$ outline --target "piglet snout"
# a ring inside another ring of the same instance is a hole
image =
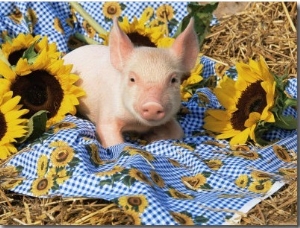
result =
[[[165,111],[163,107],[163,106],[158,103],[154,102],[148,102],[144,104],[143,104],[141,108],[141,116],[146,120],[150,121],[157,120],[161,120],[165,115]]]

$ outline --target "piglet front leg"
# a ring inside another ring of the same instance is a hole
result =
[[[97,137],[103,147],[106,148],[115,145],[119,144],[124,143],[124,141],[120,128],[117,124],[112,123],[109,123],[105,124],[101,124],[97,125],[96,132]]]

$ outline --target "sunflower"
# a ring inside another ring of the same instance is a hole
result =
[[[109,19],[113,19],[113,17],[118,17],[122,14],[122,10],[121,5],[117,2],[106,2],[103,4],[102,11],[104,16]]]
[[[83,27],[87,34],[88,34],[89,38],[93,38],[95,36],[96,32],[96,31],[85,19],[83,22]]]
[[[96,173],[97,176],[111,176],[124,170],[124,168],[120,166],[117,165],[115,166],[110,170]]]
[[[146,26],[146,25],[150,18],[153,14],[153,10],[150,6],[143,11],[143,12],[139,20],[135,17],[134,17],[132,22],[130,24],[128,17],[123,17],[123,21],[118,23],[122,31],[124,31],[135,46],[140,46],[157,47],[158,45],[158,41],[163,38],[165,37],[160,26],[156,27],[152,27]],[[100,35],[104,40],[103,44],[108,46],[109,40],[109,34],[107,35]],[[172,40],[169,41],[172,42]]]
[[[127,220],[126,216],[127,217],[129,217],[129,219],[129,220],[133,223],[130,224],[135,225],[141,225],[141,220],[139,216],[139,213],[137,213],[131,210],[124,210],[125,215],[126,217],[124,218]]]
[[[153,185],[152,184],[144,174],[143,172],[137,169],[133,168],[132,167],[129,171],[129,176],[132,177],[137,180],[145,183],[149,185]]]
[[[279,168],[279,170],[278,170],[280,174],[284,175],[288,175],[289,177],[289,175],[294,176],[292,175],[297,175],[297,169],[296,167],[294,168]]]
[[[170,212],[171,216],[175,219],[175,221],[181,225],[195,225],[192,218],[185,214],[176,212]]]
[[[58,133],[56,132],[63,130],[67,130],[72,129],[77,127],[78,126],[74,123],[70,122],[63,122],[55,124],[53,129],[54,133]]]
[[[19,35],[10,42],[9,41],[2,44],[1,48],[3,53],[3,55],[8,61],[10,65],[16,65],[19,60],[23,55],[26,50],[33,45],[35,53],[40,53],[42,50],[47,51],[47,55],[54,59],[59,57],[60,55],[61,54],[57,51],[57,47],[54,42],[50,44],[48,42],[48,37],[46,36],[45,35],[42,39],[40,35],[34,36],[30,34],[26,34],[20,33]]]
[[[168,194],[172,197],[178,199],[192,199],[195,198],[191,195],[183,193],[173,188],[171,188],[168,190]]]
[[[6,190],[10,190],[16,187],[22,183],[24,181],[22,180],[16,179],[18,180],[11,180],[5,181],[0,183],[0,187]]]
[[[37,171],[38,177],[42,177],[45,176],[46,173],[48,169],[49,161],[48,157],[45,155],[41,155],[43,156],[40,156],[37,162]]]
[[[29,111],[25,109],[21,109],[21,106],[18,104],[21,98],[20,96],[13,97],[13,93],[14,92],[11,91],[0,94],[0,153],[0,160],[8,157],[12,154],[18,152],[14,144],[18,138],[23,137],[27,132],[26,125],[28,120],[20,118],[23,116]],[[0,89],[2,89],[1,86],[7,81],[3,79],[0,79]],[[0,90],[1,92],[6,90]]]
[[[161,188],[163,188],[165,185],[163,178],[156,172],[155,172],[153,169],[150,173],[152,181],[158,186]]]
[[[87,144],[87,149],[90,153],[91,155],[91,159],[93,163],[97,165],[101,165],[105,163],[103,161],[100,157],[99,154],[99,150],[97,145],[93,143],[88,145]]]
[[[189,150],[193,152],[195,149],[195,148],[185,143],[173,143],[173,145],[182,147]]]
[[[53,178],[51,176],[47,176],[45,177],[40,177],[35,180],[32,182],[31,191],[34,196],[39,196],[46,195],[53,186]]]
[[[201,75],[203,68],[203,64],[200,63],[200,61],[201,55],[199,54],[195,65],[193,69],[191,71],[189,76],[181,83],[180,88],[181,97],[182,101],[188,101],[189,98],[191,98],[197,86],[203,79],[203,78]]]
[[[57,184],[62,184],[67,180],[70,178],[66,169],[59,169],[56,167],[52,167],[48,173],[47,172],[47,176],[53,177],[51,178],[55,181],[56,181]]]
[[[30,33],[33,33],[33,29],[37,23],[38,22],[37,13],[31,8],[27,8],[26,17],[29,22],[28,24],[27,22],[29,29]]]
[[[15,11],[9,15],[9,18],[15,22],[15,23],[19,24],[21,23],[23,19],[23,15],[19,9],[19,8],[16,7]]]
[[[48,127],[62,120],[67,113],[74,115],[76,112],[75,106],[79,104],[78,97],[82,96],[85,94],[83,90],[73,84],[79,79],[79,75],[71,74],[72,65],[64,65],[62,59],[53,59],[46,50],[42,50],[33,63],[26,59],[19,59],[14,70],[2,61],[0,61],[0,75],[9,80],[10,82],[10,90],[12,90],[14,95],[18,95],[22,97],[20,103],[30,111],[23,117],[29,118],[37,112],[41,110],[45,110],[48,111],[47,116],[48,117],[47,126]]]
[[[242,188],[245,188],[248,184],[249,180],[248,175],[244,174],[240,175],[235,181],[235,183],[238,187]]]
[[[182,177],[181,179],[184,185],[190,189],[195,190],[197,190],[201,188],[201,186],[203,186],[206,182],[207,181],[205,176],[202,174],[200,173],[195,176],[190,177],[186,176],[188,177]]]
[[[250,160],[255,160],[259,158],[259,154],[257,152],[253,151],[233,151],[232,154],[234,156],[240,157]]]
[[[278,145],[274,144],[276,145],[273,145],[273,150],[275,154],[278,158],[279,159],[285,162],[291,162],[292,159],[288,152],[288,151],[285,147]]]
[[[126,210],[130,210],[135,211],[141,213],[143,213],[146,207],[147,209],[148,205],[148,202],[145,196],[143,195],[137,195],[133,196],[123,196],[118,198],[119,205],[120,205]]]
[[[208,167],[213,170],[217,170],[221,168],[223,164],[221,160],[217,159],[213,159],[209,160],[205,162]]]
[[[171,20],[174,16],[174,10],[172,6],[167,4],[163,4],[159,6],[156,11],[156,16],[159,21],[166,23]]]
[[[180,163],[173,159],[168,158],[168,160],[172,165],[176,167],[180,167],[181,166]]]
[[[127,151],[130,155],[134,155],[138,154],[142,156],[149,161],[154,161],[155,159],[153,155],[147,151],[135,148],[136,147],[127,146],[125,147],[124,147],[123,151]]]
[[[268,180],[264,182],[259,181],[255,181],[251,183],[250,184],[248,188],[248,190],[256,193],[265,193],[269,191],[272,186],[272,182],[269,180]]]
[[[69,144],[67,142],[60,140],[56,141],[50,141],[52,142],[48,145],[51,147],[57,148],[55,147],[69,146]]]
[[[268,180],[272,177],[268,174],[263,172],[257,171],[252,171],[251,174],[250,174],[253,179],[258,181],[263,180]]]
[[[64,30],[60,20],[58,17],[55,17],[53,21],[53,26],[57,32],[58,32],[62,34],[64,34]]]
[[[71,162],[74,156],[74,150],[72,147],[68,146],[60,146],[56,148],[51,152],[50,159],[53,165],[53,166],[58,167],[64,167],[64,166],[68,165],[69,162]]]
[[[226,110],[207,110],[207,115],[204,119],[205,123],[203,127],[206,129],[220,134],[215,137],[218,139],[231,138],[230,145],[234,145],[245,144],[249,138],[256,142],[255,133],[256,126],[260,122],[273,123],[275,122],[275,118],[272,112],[270,111],[274,104],[275,90],[276,83],[273,77],[269,71],[266,63],[262,57],[260,57],[259,61],[250,60],[249,64],[239,63],[235,64],[238,74],[237,82],[226,76],[221,79],[214,92],[221,104]]]

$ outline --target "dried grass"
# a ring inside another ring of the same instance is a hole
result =
[[[283,3],[281,2],[255,2],[247,5],[244,11],[230,16],[225,16],[219,20],[219,25],[212,28],[211,33],[206,39],[201,50],[205,56],[211,57],[226,65],[233,66],[238,61],[243,61],[247,62],[249,58],[251,58],[256,55],[260,55],[264,56],[271,71],[279,75],[287,73],[292,77],[297,76],[297,34],[296,30],[297,24],[297,2],[291,2]]]
[[[297,21],[297,2],[291,2],[283,3],[279,2],[253,2],[248,5],[244,11],[230,16],[225,16],[220,19],[220,24],[212,28],[211,33],[206,39],[201,51],[207,56],[218,61],[220,64],[232,66],[238,60],[246,61],[255,55],[260,54],[264,56],[269,66],[274,73],[282,75],[287,72],[292,77],[297,76],[297,37],[296,33]],[[47,199],[36,198],[22,195],[0,189],[0,224],[7,225],[94,225],[134,225],[134,220],[115,204],[101,199],[75,198],[64,198],[58,197]],[[264,200],[247,213],[247,216],[242,218],[241,225],[297,225],[297,174],[292,180],[280,190],[270,197]],[[13,181],[16,180],[16,174],[5,168],[0,168],[0,182],[9,180]]]

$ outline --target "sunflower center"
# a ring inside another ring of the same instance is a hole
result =
[[[43,179],[41,180],[40,180],[37,186],[37,189],[40,190],[44,190],[48,185],[48,180],[47,179]]]
[[[264,185],[262,184],[258,185],[256,185],[255,188],[257,190],[263,190],[264,189]]]
[[[199,184],[199,180],[195,179],[197,180],[193,180],[187,181],[190,185],[194,187],[197,186],[198,182]]]
[[[4,115],[0,112],[0,127],[1,125],[0,132],[0,142],[1,140],[4,136],[7,130],[7,126]]]
[[[136,175],[143,180],[147,179],[146,178],[141,172],[137,172]]]
[[[142,204],[142,202],[140,198],[138,197],[129,197],[128,200],[127,200],[130,205],[134,206],[138,206]]]
[[[112,15],[116,14],[117,10],[117,7],[115,6],[109,6],[107,9],[107,13],[111,15]]]
[[[178,215],[173,214],[173,216],[176,221],[181,224],[186,224],[186,220],[180,216]]]
[[[176,196],[179,198],[187,198],[187,196],[181,193],[176,191],[175,193],[175,197]]]
[[[24,49],[22,49],[15,51],[11,53],[10,54],[8,57],[8,62],[12,65],[16,65],[18,61],[23,55],[24,51],[26,51],[25,47]]]
[[[238,101],[236,106],[238,110],[233,113],[232,115],[231,122],[234,129],[237,130],[243,131],[246,127],[244,126],[245,122],[249,117],[250,113],[255,112],[262,113],[267,104],[266,97],[266,93],[264,89],[263,89],[261,85],[261,81],[257,81],[246,88],[246,90],[242,92],[242,94]]]
[[[132,32],[127,34],[131,41],[135,46],[143,46],[152,47],[156,47],[156,45],[151,41],[149,37],[145,36],[142,35],[137,32]]]
[[[25,76],[17,77],[11,88],[14,94],[21,96],[21,104],[30,111],[25,115],[25,118],[29,118],[35,113],[41,110],[46,110],[50,113],[47,114],[48,118],[55,116],[60,107],[61,103],[63,99],[63,91],[57,79],[46,71],[42,70],[37,70]]]
[[[62,150],[57,153],[56,160],[57,162],[61,162],[65,161],[69,154],[67,150],[65,149]]]
[[[154,173],[153,178],[156,183],[160,182],[160,179],[158,175],[156,173],[155,175]]]

